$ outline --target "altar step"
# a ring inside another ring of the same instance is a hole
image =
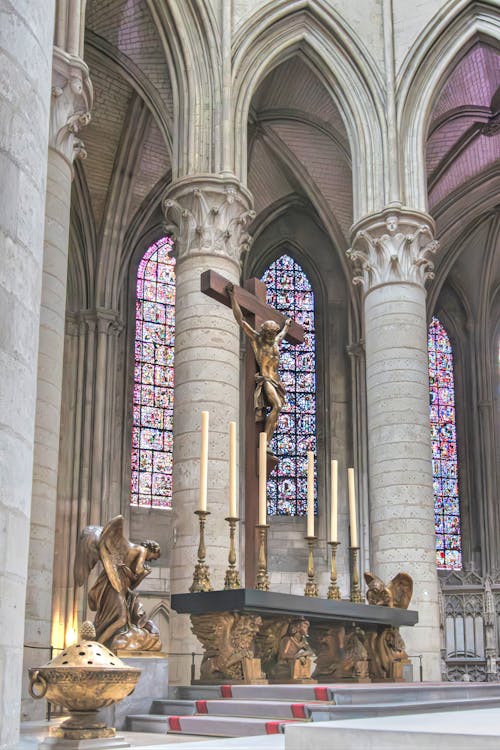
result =
[[[259,718],[244,716],[212,715],[180,715],[174,716],[145,714],[129,716],[129,727],[132,732],[146,732],[219,737],[241,737],[274,734],[283,732],[282,726],[294,720],[282,720]],[[301,722],[306,721],[302,717]]]
[[[248,685],[198,686],[174,688],[171,699],[152,701],[150,714],[137,714],[128,717],[128,729],[133,731],[220,737],[239,737],[282,733],[286,723],[335,720],[454,710],[500,707],[500,683],[447,683],[347,684],[325,685]],[[207,697],[196,698],[201,693]]]

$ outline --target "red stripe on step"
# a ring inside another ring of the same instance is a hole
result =
[[[328,701],[329,700],[328,693],[328,688],[324,687],[314,687],[314,692],[316,700]]]
[[[181,731],[180,717],[178,716],[169,716],[168,719],[169,725],[169,729],[173,731]]]
[[[221,688],[221,696],[224,698],[232,698],[232,689],[230,685],[222,685]]]
[[[266,734],[276,734],[280,733],[280,727],[283,722],[275,721],[265,722]]]
[[[305,705],[306,704],[291,704],[292,717],[296,718],[306,718]]]
[[[196,707],[197,713],[202,714],[208,714],[207,700],[197,700],[196,703]]]

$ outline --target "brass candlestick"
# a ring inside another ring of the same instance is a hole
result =
[[[270,585],[269,577],[267,571],[266,547],[267,535],[267,529],[270,527],[266,524],[258,524],[257,528],[259,531],[259,545],[258,566],[258,570],[256,584],[256,590],[269,591]]]
[[[308,579],[305,586],[304,595],[308,597],[319,597],[319,592],[318,587],[315,581],[314,557],[313,552],[317,537],[313,536],[306,536],[305,538],[308,544],[309,551],[308,552],[308,560],[307,575]]]
[[[199,534],[198,561],[194,568],[193,582],[190,588],[190,592],[207,592],[213,590],[210,581],[210,577],[209,568],[205,561],[206,552],[204,534],[206,517],[211,513],[205,510],[196,510],[195,513],[199,518],[200,529]]]
[[[337,583],[337,549],[340,543],[336,541],[327,542],[331,548],[331,560],[330,583],[327,594],[327,599],[334,600],[341,600],[340,590]]]
[[[228,517],[225,519],[229,524],[230,543],[229,547],[228,562],[229,564],[225,576],[224,589],[237,589],[241,588],[241,584],[239,574],[236,565],[235,534],[236,525],[239,520],[239,517]]]
[[[359,573],[358,566],[359,547],[354,547],[350,546],[351,560],[351,586],[350,601],[358,603],[362,603],[363,601],[361,594]]]

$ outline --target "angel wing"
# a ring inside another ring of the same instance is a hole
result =
[[[408,608],[413,592],[413,580],[409,574],[404,573],[400,573],[393,578],[388,587],[392,594],[394,599],[394,606],[401,608]]]
[[[127,558],[130,546],[123,533],[123,516],[119,515],[112,519],[102,530],[99,542],[99,550],[100,558],[112,587],[117,591],[123,591],[124,585],[121,577],[119,573],[120,568],[127,564]]]
[[[100,558],[99,545],[101,534],[103,530],[101,526],[86,526],[81,533],[77,545],[74,563],[74,581],[76,587],[82,586],[87,580],[91,571]]]

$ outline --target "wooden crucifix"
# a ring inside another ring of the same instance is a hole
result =
[[[258,367],[250,345],[247,345],[245,363],[245,501],[245,586],[250,587],[255,584],[258,544],[257,530],[258,514],[258,455],[259,433],[264,431],[265,414],[261,415],[262,419],[257,422],[254,401]],[[274,321],[282,328],[285,323],[285,315],[266,304],[266,285],[255,277],[245,282],[244,287],[234,285],[234,296],[244,315],[246,321],[252,329],[259,330],[264,321]],[[231,282],[216,272],[208,270],[201,274],[201,291],[224,305],[231,307],[231,301],[226,288]],[[303,343],[305,330],[293,320],[284,338],[293,345]],[[267,476],[278,464],[278,458],[268,453]]]

